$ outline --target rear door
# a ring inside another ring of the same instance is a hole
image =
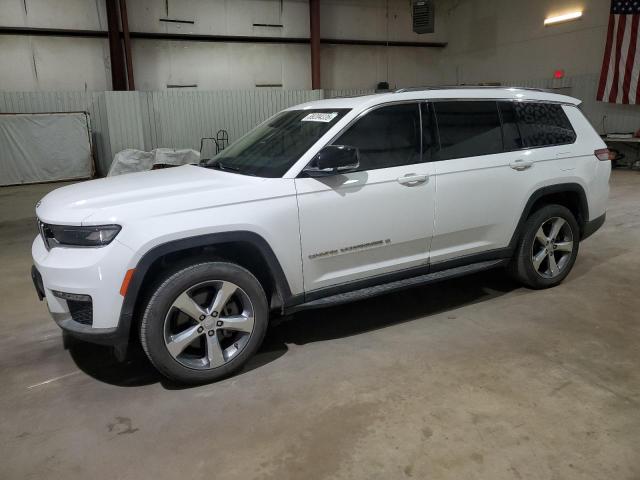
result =
[[[436,269],[441,262],[484,252],[501,249],[507,246],[521,213],[523,202],[535,181],[535,169],[529,161],[530,151],[505,151],[500,111],[497,102],[492,100],[446,100],[433,102],[438,128],[440,147],[434,157],[434,166],[437,191],[434,234],[430,254],[431,263]]]
[[[577,160],[575,145],[576,135],[562,105],[549,102],[466,100],[462,101],[437,101],[433,104],[438,126],[439,150],[434,156],[437,194],[434,235],[430,255],[432,265],[460,257],[489,252],[500,255],[509,244],[526,203],[532,193],[541,186],[570,180],[574,176]]]

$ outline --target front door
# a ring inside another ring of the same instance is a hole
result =
[[[298,197],[304,283],[307,292],[401,270],[428,265],[428,251],[433,231],[435,187],[430,177],[432,165],[421,152],[423,144],[430,142],[431,138],[422,138],[421,118],[419,102],[395,104],[379,107],[363,115],[332,143],[357,147],[360,153],[360,168],[354,172],[322,178],[310,178],[303,175],[295,180]]]

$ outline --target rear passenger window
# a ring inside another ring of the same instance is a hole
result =
[[[412,164],[421,162],[420,147],[420,112],[418,103],[393,105],[376,109],[368,113],[360,119],[333,143],[339,145],[346,145],[358,147],[360,155],[360,170],[371,170]]]
[[[437,101],[432,103],[436,113],[440,142],[440,150],[435,159],[443,160],[499,153],[503,151],[501,125],[496,101]]]
[[[561,105],[530,102],[512,102],[515,116],[523,148],[549,146],[567,144],[573,143],[576,139],[576,134]]]

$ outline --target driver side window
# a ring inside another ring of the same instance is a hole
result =
[[[333,143],[337,145],[348,145],[359,148],[360,158],[360,167],[358,171],[372,170],[412,164],[421,163],[420,115],[418,103],[392,105],[376,109],[366,114],[361,118]]]

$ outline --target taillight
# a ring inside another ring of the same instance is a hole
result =
[[[610,149],[605,148],[603,149],[598,149],[594,151],[595,156],[601,161],[607,161],[612,159],[613,155],[614,154],[608,150]]]

